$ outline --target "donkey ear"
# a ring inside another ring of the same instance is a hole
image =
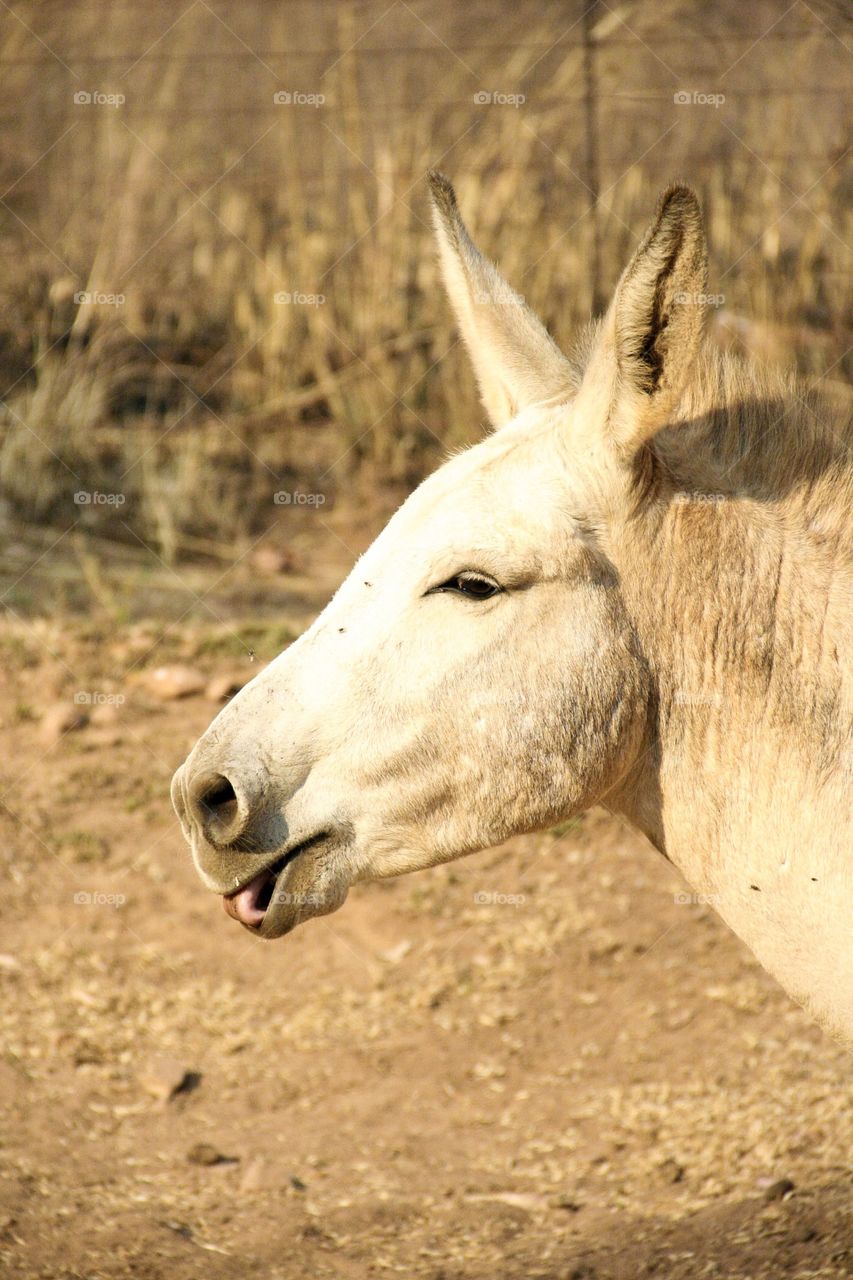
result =
[[[473,243],[460,216],[453,187],[443,175],[433,171],[429,175],[434,218],[444,282],[476,373],[484,406],[493,425],[499,427],[527,406],[556,398],[568,398],[578,383],[572,366],[550,338],[544,326]]]
[[[695,192],[684,185],[673,185],[661,195],[655,218],[621,279],[603,325],[603,342],[615,360],[609,429],[621,453],[631,454],[665,424],[676,409],[700,344],[706,310],[707,252],[700,208]]]

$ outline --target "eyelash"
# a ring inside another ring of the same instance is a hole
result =
[[[454,575],[443,583],[431,588],[426,594],[433,594],[449,592],[460,595],[473,600],[487,600],[502,592],[500,585],[486,575],[474,572],[463,572]],[[473,585],[488,588],[487,592],[480,594],[476,591],[466,590]]]

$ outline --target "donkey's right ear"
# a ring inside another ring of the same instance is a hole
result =
[[[493,425],[498,427],[532,404],[569,398],[576,386],[576,377],[570,362],[562,354],[536,316],[474,245],[460,216],[453,187],[443,175],[433,171],[429,175],[435,225],[444,282],[476,373],[484,406]]]
[[[581,407],[588,395],[607,405],[607,432],[609,443],[627,460],[672,420],[700,347],[707,304],[707,250],[700,207],[694,191],[678,183],[662,193],[654,219],[619,282],[613,300],[601,325],[595,350],[586,371],[578,402]]]

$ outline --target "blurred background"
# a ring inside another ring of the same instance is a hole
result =
[[[608,298],[668,181],[692,182],[704,202],[710,245],[710,337],[722,346],[792,369],[841,397],[851,367],[849,122],[853,20],[842,0],[566,0],[177,0],[0,1],[0,1087],[0,1274],[25,1280],[246,1280],[349,1280],[395,1275],[433,1280],[792,1279],[853,1276],[849,1058],[781,990],[680,875],[617,818],[599,810],[426,873],[354,888],[344,909],[269,947],[239,930],[199,883],[168,800],[171,774],[225,702],[310,624],[394,506],[449,451],[481,437],[485,416],[436,271],[425,172],[436,165],[454,181],[471,232],[564,345]]]
[[[275,492],[321,494],[324,518],[342,503],[379,518],[451,448],[478,438],[484,416],[436,274],[424,171],[438,165],[453,179],[471,231],[563,343],[605,302],[664,185],[675,176],[693,183],[704,202],[712,255],[713,332],[717,341],[839,384],[850,361],[849,249],[851,174],[848,152],[851,10],[836,0],[593,3],[330,0],[197,0],[185,5],[40,1],[9,11],[4,21],[0,97],[0,387],[0,460],[5,528],[73,529],[96,560],[109,554],[103,540],[153,548],[166,563],[196,557],[226,558],[277,525],[279,554],[288,532]]]

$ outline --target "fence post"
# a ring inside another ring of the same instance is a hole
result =
[[[604,308],[601,275],[601,236],[599,206],[600,187],[597,84],[595,41],[593,33],[598,7],[598,0],[589,0],[583,13],[583,61],[585,140],[585,177],[588,193],[591,235],[590,282],[591,307],[593,314],[598,315]]]

